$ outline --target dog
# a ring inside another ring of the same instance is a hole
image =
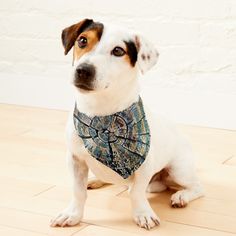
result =
[[[73,178],[73,197],[70,205],[51,221],[51,226],[72,226],[77,224],[82,220],[86,197],[87,187],[94,188],[100,187],[107,183],[128,185],[132,208],[132,216],[137,225],[148,230],[160,224],[160,219],[152,209],[146,197],[146,191],[153,192],[162,192],[169,186],[167,179],[183,187],[172,195],[170,201],[172,207],[184,207],[191,201],[203,196],[203,191],[196,174],[193,153],[188,143],[170,122],[160,117],[155,116],[150,112],[140,96],[138,77],[139,73],[143,74],[156,64],[159,54],[153,45],[145,37],[124,29],[95,22],[91,19],[85,19],[62,30],[62,41],[66,55],[73,47],[73,73],[72,77],[76,104],[74,110],[70,113],[67,125],[67,141],[68,151],[67,156],[69,165]],[[88,183],[88,174],[89,168],[98,179]]]

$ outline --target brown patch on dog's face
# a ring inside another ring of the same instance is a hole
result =
[[[99,32],[95,29],[90,29],[92,30],[85,31],[79,35],[79,36],[76,41],[74,45],[74,60],[78,60],[81,57],[86,53],[92,50],[96,45],[99,41],[100,39],[98,33]],[[85,47],[80,47],[79,41],[82,37],[87,40],[87,43]]]
[[[87,44],[85,48],[84,46],[83,49],[87,48],[87,46],[89,46],[88,50],[83,50],[87,52],[92,49],[92,45],[94,46],[100,39],[102,35],[103,31],[103,24],[94,21],[90,19],[84,19],[78,23],[64,29],[61,36],[63,45],[65,49],[65,55],[69,52],[72,47],[75,46],[78,38],[82,33],[87,32],[84,36],[84,37],[88,37],[88,45]],[[80,53],[74,53],[77,55],[83,55]]]
[[[133,67],[134,67],[137,61],[137,55],[138,53],[137,48],[134,42],[132,41],[124,41],[126,46],[126,51],[125,60]]]
[[[63,30],[61,35],[62,43],[64,47],[65,51],[65,55],[67,55],[67,54],[73,46],[76,39],[81,32],[83,32],[84,29],[92,23],[93,23],[93,20],[89,19],[85,19],[75,24],[68,27]]]

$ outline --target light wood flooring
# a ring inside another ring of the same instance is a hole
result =
[[[139,228],[132,222],[130,204],[125,186],[110,186],[97,190],[89,190],[83,222],[78,226],[66,228],[49,228],[50,219],[62,210],[69,202],[71,193],[70,186],[70,180],[65,159],[66,148],[64,138],[64,129],[67,116],[67,112],[0,104],[0,236],[38,236],[42,235],[65,236],[73,235],[78,236],[111,236],[159,235],[166,236],[178,235],[185,236],[199,235],[214,236],[228,236],[236,234],[236,132],[225,130],[179,125],[180,129],[188,136],[198,157],[198,173],[205,189],[206,196],[191,203],[186,209],[172,209],[169,204],[171,192],[167,191],[159,194],[148,194],[149,201],[154,209],[161,219],[161,225],[150,232]]]

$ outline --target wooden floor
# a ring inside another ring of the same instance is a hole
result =
[[[66,112],[6,105],[0,105],[0,236],[32,236],[49,235],[60,236],[64,235],[85,236],[111,236],[160,235],[164,236],[179,235],[183,236],[196,235],[218,236],[223,235],[236,235],[236,132],[224,130],[186,126],[179,126],[192,142],[195,151],[199,157],[198,164],[198,174],[205,188],[206,196],[193,202],[186,209],[173,209],[169,206],[170,192],[148,195],[150,203],[162,221],[159,227],[150,231],[141,230],[132,222],[130,205],[125,186],[108,186],[99,190],[89,190],[83,222],[76,227],[64,228],[49,228],[49,220],[64,208],[69,201],[71,192],[65,157],[64,129],[67,116]]]

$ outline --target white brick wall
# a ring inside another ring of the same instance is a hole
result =
[[[72,0],[68,1],[64,0],[51,1],[45,0],[8,0],[0,3],[0,102],[4,102],[60,108],[67,108],[70,98],[64,94],[63,88],[69,91],[67,84],[71,62],[71,55],[64,57],[60,39],[60,33],[63,28],[86,17],[131,27],[140,31],[155,43],[160,52],[160,61],[153,71],[147,74],[147,79],[143,80],[148,92],[143,93],[150,94],[150,90],[155,90],[155,95],[160,91],[161,96],[156,98],[153,107],[162,107],[161,111],[167,114],[177,121],[203,125],[227,128],[235,128],[236,113],[235,109],[236,95],[236,0],[230,0],[138,0],[122,0],[118,1],[104,0]],[[173,101],[178,101],[179,94],[186,94],[188,103],[184,103],[184,100],[179,100],[179,114],[171,112],[176,105],[175,103],[166,103],[168,97],[172,96]],[[199,97],[207,100],[192,107],[191,102]],[[193,116],[196,106],[203,108],[199,110],[199,119]],[[42,96],[40,88],[48,89],[47,96]],[[219,105],[212,110],[215,96],[218,100]],[[229,107],[224,116],[218,114],[224,108]],[[15,86],[14,95],[10,90]],[[53,86],[57,81],[58,87]],[[185,112],[189,109],[189,115]]]

